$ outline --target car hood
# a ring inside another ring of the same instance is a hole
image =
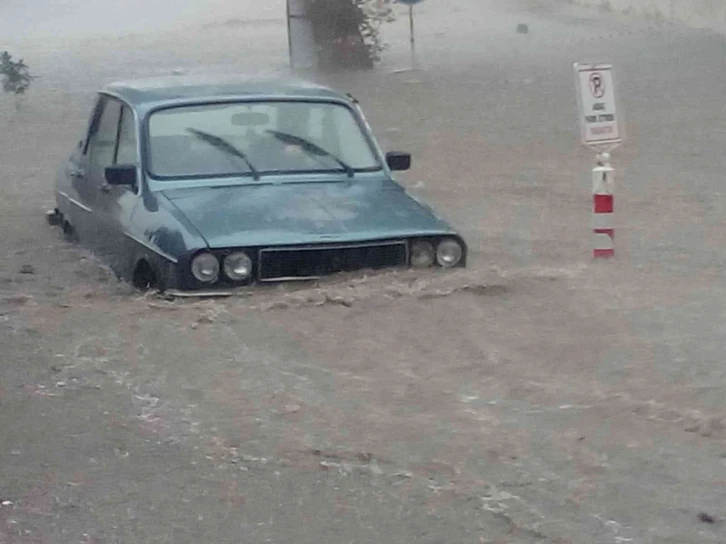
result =
[[[362,180],[353,182],[319,183],[314,182],[269,184],[163,190],[163,194],[179,209],[206,240],[210,248],[251,247],[329,242],[349,242],[431,235],[454,234],[450,226],[435,215],[428,207],[417,202],[397,184],[391,181]]]

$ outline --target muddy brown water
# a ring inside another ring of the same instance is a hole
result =
[[[469,269],[447,273],[393,272],[330,278],[318,285],[252,290],[226,300],[171,300],[137,293],[118,281],[96,259],[44,224],[43,212],[52,204],[52,177],[85,125],[93,90],[107,80],[185,69],[194,72],[281,70],[285,67],[284,25],[276,12],[246,23],[239,6],[224,5],[204,20],[182,19],[153,33],[131,21],[115,34],[101,25],[101,36],[43,38],[7,33],[11,50],[23,46],[28,63],[41,77],[18,111],[6,96],[0,102],[0,252],[0,543],[321,542],[499,542],[724,543],[726,453],[724,343],[723,220],[723,39],[717,36],[548,3],[481,4],[460,0],[448,6],[421,3],[419,15],[421,71],[407,72],[406,27],[400,20],[387,30],[391,48],[377,71],[318,76],[357,95],[386,149],[410,149],[416,162],[400,181],[463,231],[473,250]],[[627,113],[629,141],[616,154],[617,260],[599,263],[589,260],[590,153],[577,149],[571,62],[596,58],[616,63]],[[36,14],[12,2],[0,4],[3,25],[21,24]],[[519,22],[529,24],[529,35],[515,33]],[[118,33],[137,30],[133,40]]]

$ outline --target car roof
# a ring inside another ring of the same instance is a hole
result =
[[[294,98],[325,99],[346,100],[346,96],[327,87],[305,80],[286,77],[246,77],[242,76],[224,77],[196,76],[175,76],[140,79],[115,82],[105,87],[102,92],[120,97],[124,101],[135,107],[156,106],[168,103],[191,102],[201,102],[223,98]]]

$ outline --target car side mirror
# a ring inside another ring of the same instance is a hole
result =
[[[386,160],[387,164],[392,171],[405,171],[411,169],[411,156],[409,153],[399,152],[390,152],[386,154]]]
[[[137,167],[134,165],[122,164],[124,165],[116,165],[105,168],[105,177],[108,184],[112,186],[136,186],[137,182]]]

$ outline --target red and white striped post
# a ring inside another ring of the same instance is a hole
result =
[[[607,258],[614,257],[614,197],[613,192],[614,186],[613,169],[609,162],[610,158],[609,153],[598,154],[597,166],[593,170],[593,217],[592,221],[593,235],[593,258]]]

